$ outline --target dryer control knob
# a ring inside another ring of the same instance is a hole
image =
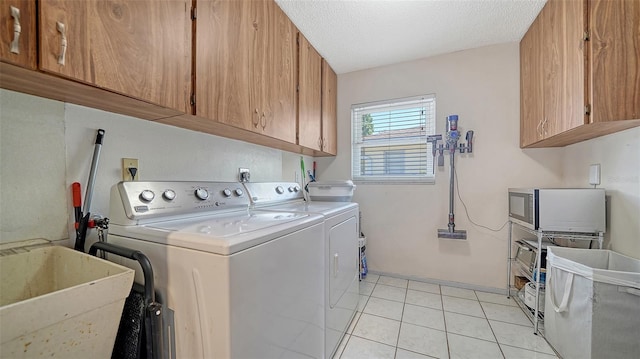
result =
[[[222,191],[222,194],[226,197],[230,197],[232,193],[230,189],[226,188]]]
[[[234,191],[237,196],[241,196],[245,193],[241,190],[243,189],[238,188],[236,189],[234,190],[236,191]]]
[[[153,200],[155,196],[154,192],[150,190],[144,190],[140,193],[139,198],[144,202],[149,202]]]
[[[293,186],[290,186],[288,189],[289,192],[294,192],[294,190],[295,190]]]
[[[294,192],[296,192],[296,193],[300,191],[300,187],[296,185],[295,187],[294,185]]]
[[[168,189],[163,192],[163,197],[167,200],[171,201],[175,199],[176,198],[176,194],[174,190]]]
[[[195,191],[195,195],[198,199],[203,200],[204,200],[208,199],[209,195],[209,192],[204,188],[197,188]]]
[[[284,192],[284,188],[281,186],[277,186],[276,188],[276,192],[279,194],[283,194]]]

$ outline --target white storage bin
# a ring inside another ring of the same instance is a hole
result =
[[[608,250],[582,249],[555,247],[548,247],[545,305],[546,309],[544,326],[546,338],[562,357],[569,359],[574,358],[636,358],[640,350],[640,261]]]
[[[356,187],[351,180],[346,181],[335,181],[313,182],[308,184],[309,193],[311,201],[321,201],[344,202],[350,202]]]

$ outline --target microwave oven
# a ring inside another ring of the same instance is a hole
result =
[[[539,230],[555,232],[596,233],[605,231],[605,207],[605,189],[552,188],[544,189],[538,188],[536,189],[508,189],[509,216],[510,220],[532,230]]]

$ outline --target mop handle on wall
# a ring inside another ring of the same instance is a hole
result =
[[[85,241],[90,219],[90,213],[91,203],[95,181],[95,177],[96,173],[105,130],[98,128],[97,132],[89,178],[85,195],[85,200],[83,210],[81,214],[82,218],[81,218],[78,230],[76,234],[76,240],[74,248],[79,251],[85,252]]]

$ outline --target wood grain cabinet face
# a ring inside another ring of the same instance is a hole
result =
[[[640,125],[640,58],[638,51],[640,44],[638,33],[640,26],[640,2],[633,0],[579,0],[573,1],[549,0],[520,43],[521,63],[521,120],[520,147],[543,147],[562,146]]]
[[[586,1],[575,1],[553,0],[548,2],[542,17],[543,46],[542,51],[544,80],[543,84],[544,102],[543,111],[545,118],[541,127],[543,138],[548,138],[585,124],[587,120],[585,110],[585,82],[586,58],[584,32],[586,28]]]
[[[295,144],[296,96],[296,30],[293,24],[273,1],[220,1],[198,1],[198,18],[196,28],[195,87],[196,99],[196,115],[233,126],[290,142]]]
[[[295,144],[296,124],[297,47],[296,41],[297,29],[285,14],[273,0],[267,1],[250,1],[252,10],[252,18],[255,36],[252,43],[252,67],[250,73],[250,99],[254,108],[261,109],[261,117],[258,126],[265,135],[283,140]]]
[[[36,2],[32,0],[0,0],[0,22],[1,26],[0,37],[0,60],[4,62],[10,63],[31,69],[36,69],[37,65],[36,16]]]
[[[43,0],[39,2],[40,69],[168,108],[175,109],[186,113],[190,112],[191,74],[191,21],[190,17],[191,1],[185,0],[152,1],[72,0]]]
[[[571,1],[549,0],[520,43],[521,61],[521,145],[522,148],[585,124],[585,72],[586,54],[584,50],[585,44],[583,37],[585,26],[585,1]]]
[[[617,121],[632,119],[640,119],[640,1],[634,0],[622,0],[618,1],[602,0],[591,0],[589,4],[590,34],[591,51],[589,55],[591,59],[591,82],[589,98],[592,105],[592,116],[594,121],[601,122]]]
[[[320,151],[322,147],[322,69],[323,59],[303,35],[299,32],[299,79],[298,102],[298,144],[305,147]]]
[[[323,60],[322,67],[322,151],[333,156],[337,154],[337,75],[325,60]]]
[[[520,142],[521,148],[532,144],[542,139],[542,125],[544,120],[543,107],[544,96],[542,89],[542,40],[541,21],[534,21],[530,29],[524,36],[520,44],[520,70],[521,80],[520,84],[521,92],[521,98],[520,107],[521,111]]]
[[[260,116],[259,109],[251,106],[249,98],[251,58],[251,45],[254,35],[255,29],[252,21],[249,1],[197,1],[198,18],[196,25],[195,78],[196,110],[195,115],[247,130],[253,130],[257,128]]]

